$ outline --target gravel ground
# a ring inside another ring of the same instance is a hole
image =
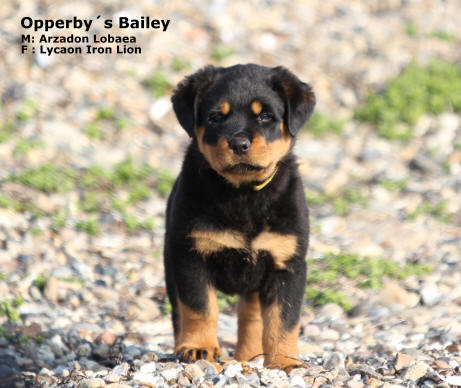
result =
[[[461,64],[460,4],[458,0],[312,1],[221,1],[115,2],[6,0],[0,9],[0,97],[0,387],[161,387],[165,386],[230,387],[449,387],[461,386],[461,117],[453,112],[422,116],[413,129],[415,136],[405,143],[383,139],[373,126],[351,119],[370,88],[381,90],[413,60],[426,65],[432,57]],[[286,66],[312,85],[318,97],[317,111],[332,120],[344,119],[343,133],[314,136],[307,130],[300,134],[296,149],[307,193],[321,193],[333,200],[311,201],[312,236],[309,258],[318,258],[330,252],[382,258],[401,265],[430,266],[431,270],[403,278],[381,275],[379,288],[363,288],[356,279],[340,276],[336,285],[348,297],[351,309],[340,303],[314,303],[307,299],[301,322],[300,354],[306,365],[289,373],[263,368],[259,362],[239,363],[232,360],[236,338],[236,320],[231,303],[223,304],[218,328],[224,356],[219,363],[180,364],[172,355],[173,338],[165,295],[161,257],[166,193],[161,185],[178,172],[187,137],[174,118],[168,98],[173,85],[190,72],[208,63],[224,65],[249,62]],[[167,33],[142,31],[135,33],[144,52],[139,56],[47,56],[18,54],[21,16],[62,17],[123,14],[132,16],[149,15],[173,20]],[[90,166],[116,172],[106,179],[112,191],[93,201],[85,189],[97,191],[87,180]],[[45,166],[71,170],[58,180],[33,183],[38,170],[26,179],[24,173]],[[146,181],[132,177],[145,176],[133,166],[148,165]],[[145,196],[143,183],[151,190]]]

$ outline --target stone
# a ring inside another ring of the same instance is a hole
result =
[[[103,379],[99,378],[88,378],[84,379],[78,383],[77,388],[96,388],[103,387],[105,386],[105,382]]]
[[[53,303],[57,303],[58,299],[58,281],[55,277],[51,276],[53,277],[48,278],[44,290],[44,295],[48,300],[49,301]]]
[[[79,345],[76,350],[76,353],[78,357],[89,357],[92,351],[91,346],[89,343],[83,343]]]
[[[410,364],[414,359],[413,357],[407,354],[403,353],[397,353],[394,363],[394,368],[398,371],[409,366]]]
[[[325,359],[324,357],[324,368],[329,371],[345,367],[344,361],[344,357],[341,353],[337,352],[334,352],[326,357]]]
[[[423,302],[426,306],[432,306],[439,302],[442,298],[443,295],[440,293],[436,284],[429,284],[425,286],[420,290],[420,294]]]
[[[224,375],[229,378],[232,378],[242,373],[243,372],[243,368],[242,367],[239,363],[235,362],[231,362],[224,370]]]
[[[429,371],[429,367],[427,364],[421,363],[415,363],[415,364],[408,367],[404,372],[402,377],[406,380],[416,381],[425,376],[428,371]]]
[[[14,386],[14,382],[17,381],[20,375],[19,367],[15,361],[11,359],[4,358],[0,360],[0,386],[5,387]]]
[[[451,367],[446,361],[442,360],[438,360],[434,361],[433,367],[438,370],[451,369]]]
[[[125,362],[116,366],[112,369],[112,373],[117,374],[121,376],[127,376],[128,374],[130,369],[130,365],[126,362]]]
[[[362,388],[364,387],[364,383],[361,380],[360,375],[355,375],[349,380],[345,384],[347,388]]]
[[[106,383],[117,383],[120,381],[121,377],[120,375],[112,372],[109,372],[105,377],[104,379]]]
[[[191,383],[189,379],[185,374],[182,374],[178,377],[177,382],[179,386],[187,386]]]
[[[254,387],[256,387],[260,386],[260,379],[257,373],[251,373],[244,376],[244,383]]]
[[[153,388],[161,386],[165,383],[165,381],[162,377],[158,376],[154,376],[150,374],[140,373],[142,372],[136,372],[133,376],[132,378],[134,383],[136,383],[140,385],[144,385],[148,387],[153,387]]]
[[[41,329],[40,325],[34,322],[30,324],[30,325],[19,328],[19,331],[24,335],[30,338],[35,338],[41,334]]]
[[[62,338],[59,334],[55,334],[49,341],[48,339],[48,344],[51,348],[53,352],[56,356],[61,357],[65,355],[68,355],[69,350],[62,340]]]
[[[198,377],[202,377],[206,375],[205,374],[199,366],[195,364],[189,364],[184,367],[184,370],[187,375],[190,379],[194,379]]]
[[[323,352],[323,348],[318,345],[313,343],[301,341],[299,343],[299,352],[303,354],[322,354]]]
[[[152,374],[157,371],[157,366],[156,362],[150,362],[145,364],[144,364],[140,367],[140,371],[141,373]]]
[[[155,101],[152,106],[149,113],[151,118],[154,122],[162,118],[171,109],[171,105],[169,99],[164,97],[165,98],[160,98]]]
[[[98,335],[94,342],[98,344],[101,343],[105,343],[111,346],[114,344],[117,337],[112,333],[108,331],[104,331],[104,332]]]
[[[161,376],[167,381],[172,381],[176,380],[181,371],[182,368],[177,367],[173,367],[171,368],[165,369],[160,372]]]
[[[140,357],[141,355],[141,351],[138,347],[134,345],[131,345],[127,347],[124,352],[124,355],[127,360],[132,360]]]
[[[93,354],[101,359],[107,359],[109,356],[110,348],[108,344],[106,343],[100,343],[95,346],[93,350]]]
[[[159,317],[160,311],[157,303],[148,298],[138,297],[136,300],[135,304],[130,305],[128,309],[128,314],[130,318],[144,322],[149,322]]]
[[[323,306],[319,309],[318,316],[321,319],[325,319],[333,320],[342,319],[344,316],[344,310],[338,305],[334,303],[327,303],[327,304]]]
[[[379,294],[379,297],[383,305],[388,306],[399,304],[405,307],[415,307],[418,303],[420,298],[417,294],[406,291],[398,282],[394,281],[389,281],[384,285]]]
[[[274,382],[277,380],[286,380],[287,376],[285,372],[281,370],[275,369],[262,369],[261,371],[260,380],[262,384],[267,385],[272,382]]]
[[[373,377],[372,377],[367,380],[366,385],[372,387],[378,387],[382,385],[383,383],[383,382]]]
[[[300,376],[293,376],[290,380],[290,386],[293,387],[299,387],[303,388],[307,386],[306,385],[303,378]],[[259,383],[259,378],[258,381]]]
[[[335,341],[339,340],[340,336],[337,330],[329,329],[324,329],[326,330],[322,330],[319,336],[320,340],[325,341]]]
[[[448,384],[455,386],[461,386],[461,375],[453,375],[445,378],[445,382]]]

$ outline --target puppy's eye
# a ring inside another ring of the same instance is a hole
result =
[[[272,114],[267,112],[263,112],[257,116],[257,121],[261,123],[267,123],[273,120],[274,118]]]
[[[211,112],[208,116],[207,120],[211,123],[215,123],[219,122],[223,119],[223,115],[219,112]]]

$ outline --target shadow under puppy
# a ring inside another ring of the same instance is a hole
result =
[[[182,168],[168,200],[164,257],[167,291],[171,302],[176,354],[184,361],[203,359],[213,360],[221,355],[217,337],[218,308],[216,290],[240,296],[238,304],[238,340],[235,358],[242,361],[264,354],[266,367],[289,369],[299,365],[297,344],[300,312],[306,284],[306,268],[305,257],[308,246],[309,220],[303,187],[292,150],[295,135],[311,115],[315,104],[315,97],[309,85],[302,82],[284,67],[270,68],[252,64],[224,68],[208,66],[185,78],[178,86],[172,98],[174,110],[180,123],[192,139],[186,153]]]

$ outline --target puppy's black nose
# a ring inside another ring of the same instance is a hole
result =
[[[230,148],[238,155],[240,155],[244,154],[249,151],[250,147],[251,144],[249,139],[245,137],[237,137],[230,140],[229,143]]]

